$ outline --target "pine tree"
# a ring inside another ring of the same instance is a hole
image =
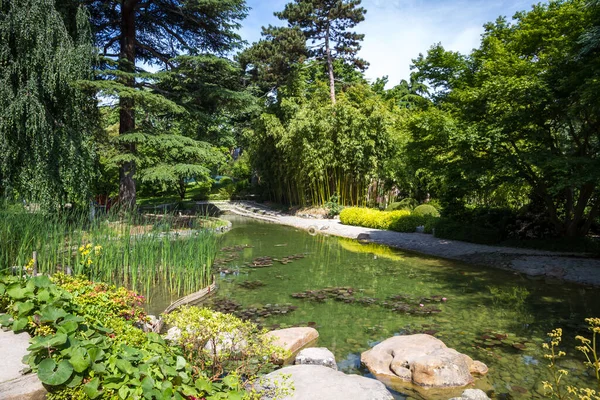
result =
[[[360,6],[362,0],[296,0],[286,5],[284,11],[275,13],[278,18],[288,21],[290,27],[298,27],[303,31],[307,39],[311,41],[310,54],[318,60],[325,60],[329,77],[330,97],[333,104],[336,102],[335,89],[334,60],[339,59],[352,64],[360,70],[365,70],[368,64],[363,60],[357,57],[357,52],[361,49],[360,42],[364,39],[364,35],[349,31],[365,19],[366,9]]]
[[[77,81],[91,79],[94,53],[87,15],[83,9],[78,11],[74,31],[76,39],[72,38],[61,17],[54,7],[54,0],[1,0],[0,5],[0,186],[6,195],[42,202],[44,207],[55,207],[66,202],[84,202],[88,200],[90,192],[89,182],[93,180],[93,128],[97,126],[95,101],[79,87]]]
[[[122,206],[133,206],[136,200],[136,188],[134,179],[136,171],[136,106],[144,102],[158,106],[169,111],[177,111],[174,105],[161,100],[158,92],[146,91],[148,75],[136,75],[138,61],[161,65],[168,69],[172,67],[171,59],[181,54],[190,54],[213,53],[222,54],[239,46],[242,41],[236,31],[240,26],[238,22],[246,16],[247,10],[244,0],[156,0],[152,1],[138,0],[81,0],[90,10],[97,45],[102,51],[102,56],[117,58],[116,71],[111,71],[124,88],[118,88],[114,81],[106,81],[98,88],[116,93],[119,97],[120,117],[119,131],[122,136],[122,153],[120,165],[120,179],[119,196]]]

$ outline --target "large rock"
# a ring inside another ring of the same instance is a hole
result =
[[[323,347],[319,348],[316,347],[306,348],[300,351],[297,355],[295,359],[295,365],[319,365],[331,368],[337,371],[337,366],[334,354],[328,349]]]
[[[34,373],[24,375],[20,372],[29,367],[21,362],[23,357],[29,353],[27,350],[29,343],[30,336],[26,333],[15,334],[11,331],[0,331],[0,399],[7,400],[36,400],[45,399],[47,391]]]
[[[283,397],[278,397],[282,400],[387,400],[393,400],[393,396],[382,383],[376,380],[356,375],[347,375],[327,367],[314,365],[296,365],[283,368],[267,375],[262,379],[257,389],[261,394],[261,399],[272,399],[277,394],[277,390],[283,390],[289,392]]]
[[[318,338],[319,335],[316,329],[308,327],[297,327],[293,328],[282,329],[270,331],[265,335],[269,338],[273,338],[273,343],[274,345],[283,349],[293,355],[303,348],[314,343]],[[277,360],[280,362],[287,361],[285,360]]]
[[[399,390],[405,388],[407,383],[427,388],[449,388],[466,386],[474,381],[472,373],[482,374],[487,373],[487,368],[483,363],[475,362],[469,357],[448,347],[441,341],[432,336],[424,334],[398,336],[387,339],[361,355],[361,360],[375,377],[390,387]]]

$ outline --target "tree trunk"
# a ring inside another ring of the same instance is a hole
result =
[[[325,45],[327,60],[328,72],[329,76],[330,94],[331,100],[333,105],[337,104],[336,103],[335,84],[333,65],[333,61],[331,53],[330,40],[330,31],[329,27],[327,27],[325,39]]]
[[[135,5],[140,0],[123,0],[121,10],[121,30],[120,51],[119,70],[131,73],[135,72],[135,44],[136,38],[135,15]],[[122,207],[131,208],[135,206],[136,200],[136,185],[134,180],[134,176],[136,171],[136,165],[134,161],[122,163],[119,170],[120,179],[119,192],[119,202]],[[131,98],[126,98],[120,97],[120,119],[119,134],[125,134],[130,133],[135,130],[134,100]],[[136,151],[135,144],[124,144],[122,150],[132,154]],[[134,78],[122,78],[123,83],[128,86],[133,87],[135,83]]]

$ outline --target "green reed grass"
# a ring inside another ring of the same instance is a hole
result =
[[[218,249],[218,236],[212,231],[201,227],[207,221],[194,217],[179,224],[180,217],[174,215],[152,216],[133,214],[122,215],[115,213],[99,217],[91,221],[87,212],[63,212],[50,215],[41,213],[29,212],[18,206],[0,207],[0,273],[22,273],[21,269],[29,262],[34,251],[38,251],[38,272],[51,274],[70,269],[73,273],[85,275],[92,280],[125,286],[148,295],[157,290],[167,290],[178,295],[188,294],[205,287],[211,283],[211,267]],[[99,256],[93,252],[86,258],[78,248],[88,244],[102,247]],[[87,258],[92,258],[92,264],[86,264]]]

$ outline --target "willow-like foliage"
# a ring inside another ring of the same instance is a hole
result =
[[[88,198],[93,174],[93,131],[95,127],[96,106],[91,97],[77,86],[77,81],[90,79],[94,54],[86,12],[79,10],[77,17],[77,35],[75,39],[70,36],[59,13],[54,9],[54,0],[0,0],[0,189],[5,195],[41,202],[46,206],[54,206],[68,201],[83,202]]]

